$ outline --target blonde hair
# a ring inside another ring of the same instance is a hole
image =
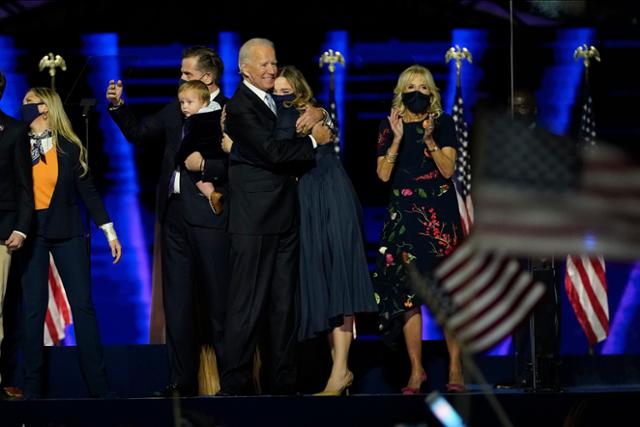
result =
[[[86,150],[78,136],[74,132],[70,121],[64,109],[59,94],[52,89],[44,87],[35,87],[30,89],[27,93],[31,92],[43,102],[48,108],[48,120],[49,126],[52,132],[52,137],[53,141],[57,146],[59,151],[61,149],[57,143],[58,135],[62,136],[78,147],[79,151],[79,161],[83,170],[82,177],[88,172],[87,155]]]
[[[279,71],[278,76],[286,79],[292,87],[295,97],[292,101],[284,103],[285,107],[293,106],[300,111],[306,108],[307,105],[315,105],[316,103],[315,99],[314,99],[312,90],[300,70],[293,66],[284,66]]]
[[[441,99],[439,91],[431,73],[426,67],[419,65],[412,65],[403,71],[400,75],[396,86],[394,89],[394,97],[392,103],[392,107],[397,108],[402,116],[405,112],[406,108],[402,102],[402,95],[407,88],[416,76],[421,78],[425,81],[431,96],[431,103],[428,109],[428,113],[435,113],[438,117],[442,112]]]
[[[178,94],[191,90],[195,92],[196,96],[204,103],[208,105],[210,101],[210,93],[208,88],[206,84],[199,80],[191,80],[185,82],[179,87]]]

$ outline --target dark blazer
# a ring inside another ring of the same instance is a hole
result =
[[[94,185],[90,172],[81,177],[83,171],[79,159],[79,147],[62,137],[58,137],[57,145],[58,177],[47,213],[44,228],[44,237],[50,239],[66,239],[84,235],[84,228],[81,217],[81,212],[78,205],[78,194],[86,206],[97,227],[112,222]]]
[[[110,109],[109,113],[128,141],[137,144],[165,142],[164,151],[160,174],[156,204],[156,213],[159,220],[163,222],[168,200],[168,188],[171,175],[175,168],[175,159],[180,146],[182,135],[183,116],[176,98],[157,113],[138,120],[126,104],[116,109]],[[207,199],[198,191],[190,177],[185,173],[181,173],[180,191],[184,201],[185,208],[183,212],[185,219],[189,224],[199,226],[211,228],[226,228],[227,222],[228,210],[224,209],[221,216],[211,215],[211,208]],[[223,158],[206,159],[204,177],[216,185],[216,190],[226,194],[226,182],[227,168],[226,155],[222,153]],[[214,100],[223,106],[226,102],[226,98],[220,93]]]
[[[15,119],[5,114],[0,109],[0,241],[6,240],[14,230],[27,234],[29,229],[34,206],[30,149],[27,126]]]
[[[281,140],[274,137],[276,117],[263,101],[242,82],[227,104],[225,130],[234,142],[234,150],[237,150],[238,157],[248,162],[232,161],[229,167],[229,180],[231,192],[229,229],[231,233],[260,235],[281,233],[290,230],[292,226],[297,225],[298,211],[295,179],[282,165],[299,160],[314,160],[315,151],[309,137]]]

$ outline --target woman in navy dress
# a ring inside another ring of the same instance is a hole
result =
[[[379,129],[377,171],[379,178],[385,182],[391,181],[391,195],[381,239],[374,282],[380,317],[380,329],[386,342],[392,342],[403,333],[411,365],[411,374],[406,386],[402,390],[404,394],[416,394],[427,377],[422,364],[422,328],[421,303],[410,287],[403,263],[403,253],[407,253],[410,259],[423,274],[430,272],[455,248],[462,238],[462,231],[452,176],[455,170],[457,144],[454,125],[451,116],[442,112],[440,96],[431,74],[425,67],[414,65],[403,71],[394,90],[393,108],[389,117],[381,122]],[[448,391],[464,391],[464,384],[458,346],[447,336],[447,342],[450,358]]]
[[[300,212],[300,290],[301,318],[298,337],[302,340],[328,333],[333,361],[332,370],[324,391],[316,395],[339,395],[353,382],[353,375],[347,364],[350,345],[353,338],[353,320],[356,313],[377,311],[363,240],[360,204],[352,185],[336,154],[334,143],[317,147],[315,163],[299,165],[300,178],[298,188]],[[306,106],[314,104],[313,94],[303,75],[295,67],[287,66],[281,69],[274,87],[274,99],[278,105],[277,138],[290,139],[296,131],[295,122]]]

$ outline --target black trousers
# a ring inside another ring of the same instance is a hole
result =
[[[25,312],[23,337],[25,398],[37,398],[43,396],[43,345],[44,321],[48,303],[48,287],[49,251],[52,254],[67,294],[72,313],[81,369],[87,385],[90,396],[97,397],[107,395],[109,390],[94,306],[92,299],[90,264],[85,239],[81,237],[59,240],[49,240],[37,235],[27,247],[27,260],[22,279]]]
[[[269,235],[252,235],[230,234],[230,258],[232,275],[229,293],[225,335],[225,367],[221,380],[222,391],[231,394],[251,394],[252,377],[251,372],[252,362],[257,342],[263,342],[261,335],[263,331],[268,331],[268,341],[270,367],[272,388],[270,394],[295,394],[296,373],[295,358],[296,336],[296,326],[295,297],[298,281],[298,263],[299,251],[298,230],[295,228],[288,233]]]
[[[24,267],[24,260],[25,250],[20,250],[13,253],[3,306],[3,319],[4,338],[2,341],[0,352],[0,366],[1,386],[17,386],[17,368],[18,352],[22,336],[22,319],[23,315],[22,304],[22,289],[20,281]]]
[[[222,341],[228,283],[228,237],[224,230],[194,226],[187,223],[183,217],[184,206],[182,198],[178,195],[173,195],[169,200],[162,227],[162,253],[163,301],[166,323],[166,334],[170,365],[170,381],[185,395],[198,394],[198,375],[201,344],[212,344],[217,354],[219,367],[223,361]]]

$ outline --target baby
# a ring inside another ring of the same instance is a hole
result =
[[[203,82],[196,80],[184,82],[179,88],[178,95],[181,110],[185,117],[181,144],[176,157],[176,167],[180,166],[190,154],[196,151],[200,152],[203,158],[211,158],[216,156],[216,151],[220,145],[220,112],[221,108],[219,104],[210,100],[209,90]],[[222,211],[221,193],[215,191],[214,185],[210,182],[201,181],[200,174],[190,174],[193,178],[196,186],[202,194],[207,197],[215,214],[220,215]]]

